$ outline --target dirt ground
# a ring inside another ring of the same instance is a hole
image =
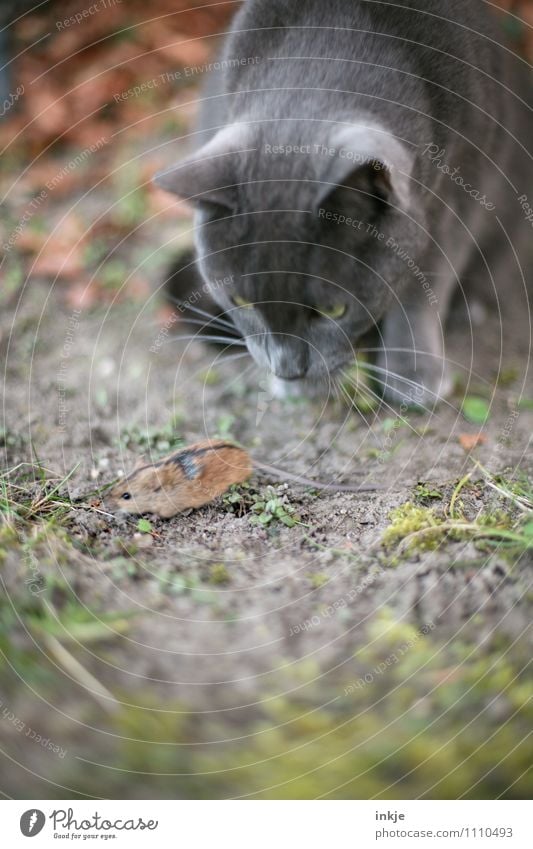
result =
[[[266,380],[239,346],[227,352],[175,336],[189,332],[173,322],[158,290],[163,270],[176,249],[190,242],[190,214],[148,185],[152,174],[180,150],[173,138],[190,123],[195,92],[179,89],[169,114],[159,114],[155,137],[132,98],[122,107],[125,128],[111,136],[103,123],[65,149],[12,148],[0,178],[9,195],[2,232],[5,239],[46,180],[54,185],[26,225],[5,263],[0,299],[0,359],[3,364],[0,496],[0,793],[13,798],[529,798],[533,789],[530,739],[532,723],[531,637],[533,538],[531,323],[521,292],[506,291],[499,305],[458,304],[450,323],[446,349],[456,384],[451,399],[432,410],[399,412],[363,393],[355,398],[359,411],[335,399],[275,401]],[[185,443],[216,436],[237,440],[260,461],[321,481],[374,483],[382,488],[366,495],[323,492],[259,475],[206,508],[165,521],[152,517],[123,519],[105,512],[101,488],[133,468],[140,457],[159,458]],[[78,151],[107,138],[76,168],[69,167]]]

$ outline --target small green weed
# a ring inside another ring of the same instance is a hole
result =
[[[390,515],[391,523],[382,536],[382,544],[387,548],[397,547],[399,553],[407,553],[422,550],[434,549],[446,540],[473,540],[478,548],[484,549],[497,545],[500,550],[515,552],[533,549],[533,505],[531,483],[522,477],[519,481],[510,481],[501,476],[493,477],[479,464],[475,464],[484,477],[474,484],[470,481],[473,473],[468,473],[456,485],[448,502],[443,504],[439,514],[434,507],[418,506],[409,502],[395,509]],[[495,491],[498,495],[498,504],[477,512],[469,519],[465,505],[460,499],[460,494],[474,485],[478,498],[482,491]],[[435,497],[425,485],[420,491],[420,484],[416,494],[423,500],[436,497],[443,501],[442,494],[435,490]]]
[[[185,446],[185,441],[182,435],[180,435],[176,428],[177,424],[175,420],[171,420],[168,424],[162,427],[144,428],[135,425],[122,431],[120,438],[120,443],[122,448],[129,448],[133,450],[147,451],[152,458],[158,459],[166,454]]]
[[[272,487],[267,487],[264,492],[257,492],[251,484],[233,485],[223,497],[223,502],[228,509],[240,516],[250,514],[250,523],[265,527],[279,522],[286,526],[291,528],[301,523],[300,516],[295,512],[295,508],[290,504],[287,495],[277,495]]]

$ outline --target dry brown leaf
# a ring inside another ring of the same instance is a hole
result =
[[[79,276],[84,270],[83,253],[85,241],[88,235],[86,228],[78,218],[71,214],[50,233],[32,267],[32,273],[38,275],[73,279]]]
[[[458,439],[461,446],[464,450],[468,452],[474,450],[477,446],[483,445],[487,443],[487,437],[481,433],[476,434],[461,434]]]
[[[168,61],[176,63],[185,67],[201,66],[209,61],[210,51],[204,41],[200,40],[189,40],[189,37],[182,33],[174,33],[163,42],[159,47],[159,51]]]
[[[46,137],[57,138],[72,125],[72,117],[69,111],[67,101],[63,96],[65,91],[41,82],[31,92],[31,96],[28,96],[27,109],[31,117],[32,123],[27,132],[40,134]]]
[[[185,219],[192,218],[193,208],[165,191],[152,184],[148,184],[148,198],[150,214],[159,216],[170,219]]]

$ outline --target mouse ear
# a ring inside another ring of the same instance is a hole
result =
[[[178,163],[166,171],[158,173],[154,178],[155,183],[165,190],[173,193],[194,205],[213,204],[232,210],[236,208],[239,159],[249,146],[249,129],[243,124],[232,124],[217,133],[214,138],[192,156]]]
[[[411,207],[411,176],[414,158],[406,146],[388,131],[372,126],[359,124],[337,130],[331,141],[331,145],[337,154],[328,161],[321,177],[322,184],[318,196],[318,205],[328,204],[337,206],[350,200],[358,205],[366,205],[373,202],[384,202],[406,211]]]
[[[141,456],[137,458],[134,468],[134,471],[145,466],[149,464],[150,461],[147,459],[145,455],[141,455]]]

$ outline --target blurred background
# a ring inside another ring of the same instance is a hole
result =
[[[3,3],[0,10],[4,50],[0,124],[1,168],[3,202],[0,240],[2,244],[26,212],[25,225],[13,248],[2,256],[0,297],[5,302],[17,297],[28,272],[57,281],[68,304],[89,306],[96,300],[145,297],[168,254],[154,251],[167,219],[170,233],[176,234],[176,222],[187,213],[150,183],[152,175],[172,158],[172,140],[187,135],[195,112],[195,95],[218,43],[218,35],[238,6],[236,0],[213,4],[164,0],[149,4],[127,0],[99,0],[92,5],[81,2]],[[28,210],[28,205],[37,195],[39,200]],[[143,257],[156,252],[153,262]]]

